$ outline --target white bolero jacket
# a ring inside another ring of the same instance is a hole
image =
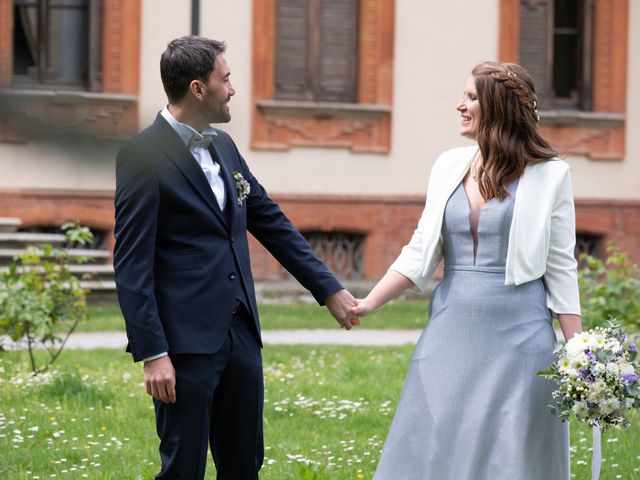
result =
[[[547,307],[557,314],[581,314],[577,276],[577,263],[574,256],[575,238],[575,215],[569,167],[565,161],[551,160],[527,166],[518,184],[509,236],[505,277],[505,285],[519,285],[543,277],[547,295]],[[446,203],[469,169],[478,147],[472,146],[452,149],[441,154],[433,166],[429,181],[426,205],[413,236],[389,269],[403,274],[424,291],[433,273],[443,256],[442,223]]]

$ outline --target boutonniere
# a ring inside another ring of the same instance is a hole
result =
[[[237,203],[240,207],[243,202],[248,196],[251,190],[250,184],[245,179],[241,173],[237,171],[233,171],[232,173],[236,188],[237,194]]]

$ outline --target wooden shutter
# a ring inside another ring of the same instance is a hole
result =
[[[358,0],[278,0],[276,10],[276,98],[280,99],[357,102],[358,38]]]
[[[317,67],[318,73],[313,77],[318,80],[314,88],[317,98],[328,101],[357,102],[357,65],[358,15],[357,0],[322,0],[322,7],[319,20],[319,25],[321,44],[319,53],[317,57],[318,63]]]
[[[552,46],[550,42],[551,33],[550,16],[550,0],[521,0],[520,17],[520,62],[532,76],[537,92],[538,102],[541,107],[550,107],[552,90],[550,70],[551,66],[550,50]]]
[[[308,0],[278,0],[276,14],[276,98],[285,99],[312,99],[308,74]]]
[[[89,7],[89,57],[88,80],[88,86],[90,91],[97,92],[102,91],[102,45],[103,23],[103,0],[90,0]]]

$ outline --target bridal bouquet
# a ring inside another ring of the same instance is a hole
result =
[[[593,443],[592,479],[598,479],[601,461],[600,440],[600,433],[612,426],[629,427],[627,416],[632,408],[640,408],[640,366],[637,356],[637,346],[633,343],[626,345],[624,332],[615,324],[611,324],[607,328],[599,327],[577,334],[564,345],[560,344],[556,349],[557,360],[546,369],[541,370],[538,374],[557,383],[557,388],[553,393],[554,404],[551,412],[563,421],[568,420],[573,412],[576,419],[588,423],[593,429]]]
[[[557,361],[547,368],[540,371],[539,375],[554,381],[558,386],[553,395],[555,403],[551,411],[563,421],[568,420],[572,412],[577,420],[587,422],[593,427],[597,424],[603,432],[610,426],[628,427],[627,413],[633,408],[640,408],[640,366],[637,356],[637,346],[632,343],[625,347],[625,333],[616,325],[612,324],[605,328],[599,327],[577,334],[564,345],[559,345],[556,350]]]

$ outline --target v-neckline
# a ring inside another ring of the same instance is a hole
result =
[[[493,198],[488,200],[479,208],[473,208],[471,204],[470,198],[464,184],[464,178],[460,184],[465,196],[467,208],[467,216],[466,216],[470,234],[472,239],[473,247],[473,266],[476,266],[480,242],[479,239],[479,233],[480,221],[483,213],[493,199]],[[478,212],[477,215],[477,220],[474,232],[473,225],[471,216],[474,211]]]

